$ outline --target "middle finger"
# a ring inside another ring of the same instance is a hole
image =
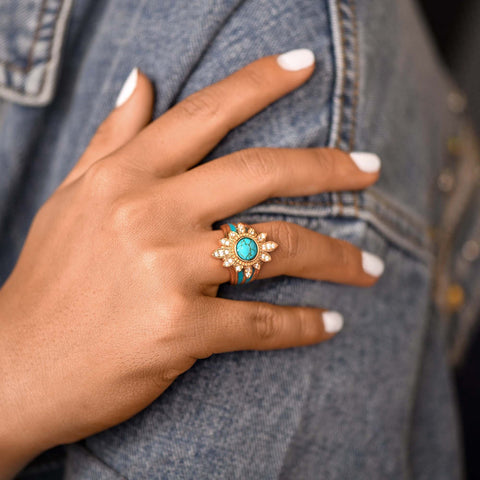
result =
[[[358,153],[349,154],[338,149],[322,148],[251,148],[242,150],[199,166],[170,180],[175,191],[182,191],[184,208],[195,216],[194,221],[208,227],[215,221],[232,215],[272,197],[313,195],[327,191],[356,190],[368,187],[379,178],[380,160],[374,153]]]

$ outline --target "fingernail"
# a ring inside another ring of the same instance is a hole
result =
[[[340,331],[343,327],[344,322],[343,317],[339,312],[331,311],[326,311],[322,313],[322,317],[324,324],[325,331],[328,333],[336,333]]]
[[[350,155],[352,159],[359,169],[364,172],[370,173],[374,173],[379,171],[381,167],[381,161],[377,154],[372,153],[362,152],[351,152]]]
[[[130,73],[125,82],[117,98],[115,106],[118,107],[122,106],[131,96],[135,90],[137,85],[138,77],[138,68],[134,68]]]
[[[362,265],[364,270],[367,274],[375,277],[379,277],[383,274],[385,267],[383,260],[377,256],[372,254],[368,252],[362,251]]]
[[[315,60],[314,54],[311,50],[307,49],[296,49],[282,54],[277,57],[277,61],[281,68],[290,71],[298,71],[302,69],[306,68],[314,64]]]

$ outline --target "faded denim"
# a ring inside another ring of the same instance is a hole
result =
[[[378,152],[384,162],[380,183],[366,192],[325,194],[306,197],[272,199],[227,220],[250,222],[284,219],[353,243],[386,259],[386,273],[375,287],[368,290],[283,276],[239,287],[223,285],[218,294],[232,298],[324,307],[341,311],[347,320],[344,331],[331,341],[320,345],[269,352],[239,352],[215,356],[199,362],[179,379],[151,406],[125,423],[67,448],[66,479],[223,479],[227,478],[298,479],[458,479],[461,475],[458,425],[445,348],[446,320],[461,315],[448,308],[431,293],[437,282],[447,289],[451,281],[450,265],[461,248],[445,247],[449,257],[434,278],[435,260],[441,239],[431,235],[432,228],[442,224],[450,196],[436,186],[446,167],[454,171],[464,158],[448,147],[448,138],[465,136],[464,118],[448,99],[460,96],[438,60],[411,0],[376,0],[119,0],[113,1],[77,0],[73,5],[66,34],[52,22],[49,41],[63,41],[62,61],[56,60],[56,74],[42,80],[58,88],[50,104],[42,108],[24,107],[10,101],[27,103],[28,93],[18,100],[9,95],[15,84],[3,81],[5,101],[0,105],[0,220],[0,273],[4,280],[13,267],[34,214],[75,163],[101,120],[108,114],[131,67],[138,66],[155,82],[157,95],[154,115],[158,116],[176,102],[259,57],[304,46],[315,51],[318,68],[309,82],[230,133],[205,161],[251,146],[303,147],[328,145],[350,150]],[[23,29],[0,35],[0,45],[20,45]],[[33,4],[31,0],[0,1],[0,10],[17,5]],[[468,263],[468,276],[478,280],[478,263]],[[467,292],[465,308],[475,308],[475,298]],[[11,15],[22,14],[20,5]]]

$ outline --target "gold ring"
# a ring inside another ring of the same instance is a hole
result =
[[[257,277],[263,263],[270,262],[271,258],[270,252],[274,251],[279,245],[273,241],[267,240],[267,233],[256,233],[253,227],[249,225],[241,223],[236,224],[228,223],[220,226],[225,236],[220,239],[221,246],[212,252],[212,256],[223,261],[223,266],[230,269],[230,283],[234,284],[249,283]]]

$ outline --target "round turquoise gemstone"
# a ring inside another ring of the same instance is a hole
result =
[[[244,237],[237,242],[236,247],[236,253],[242,260],[246,261],[250,261],[256,257],[258,251],[258,247],[255,241],[248,237]]]

